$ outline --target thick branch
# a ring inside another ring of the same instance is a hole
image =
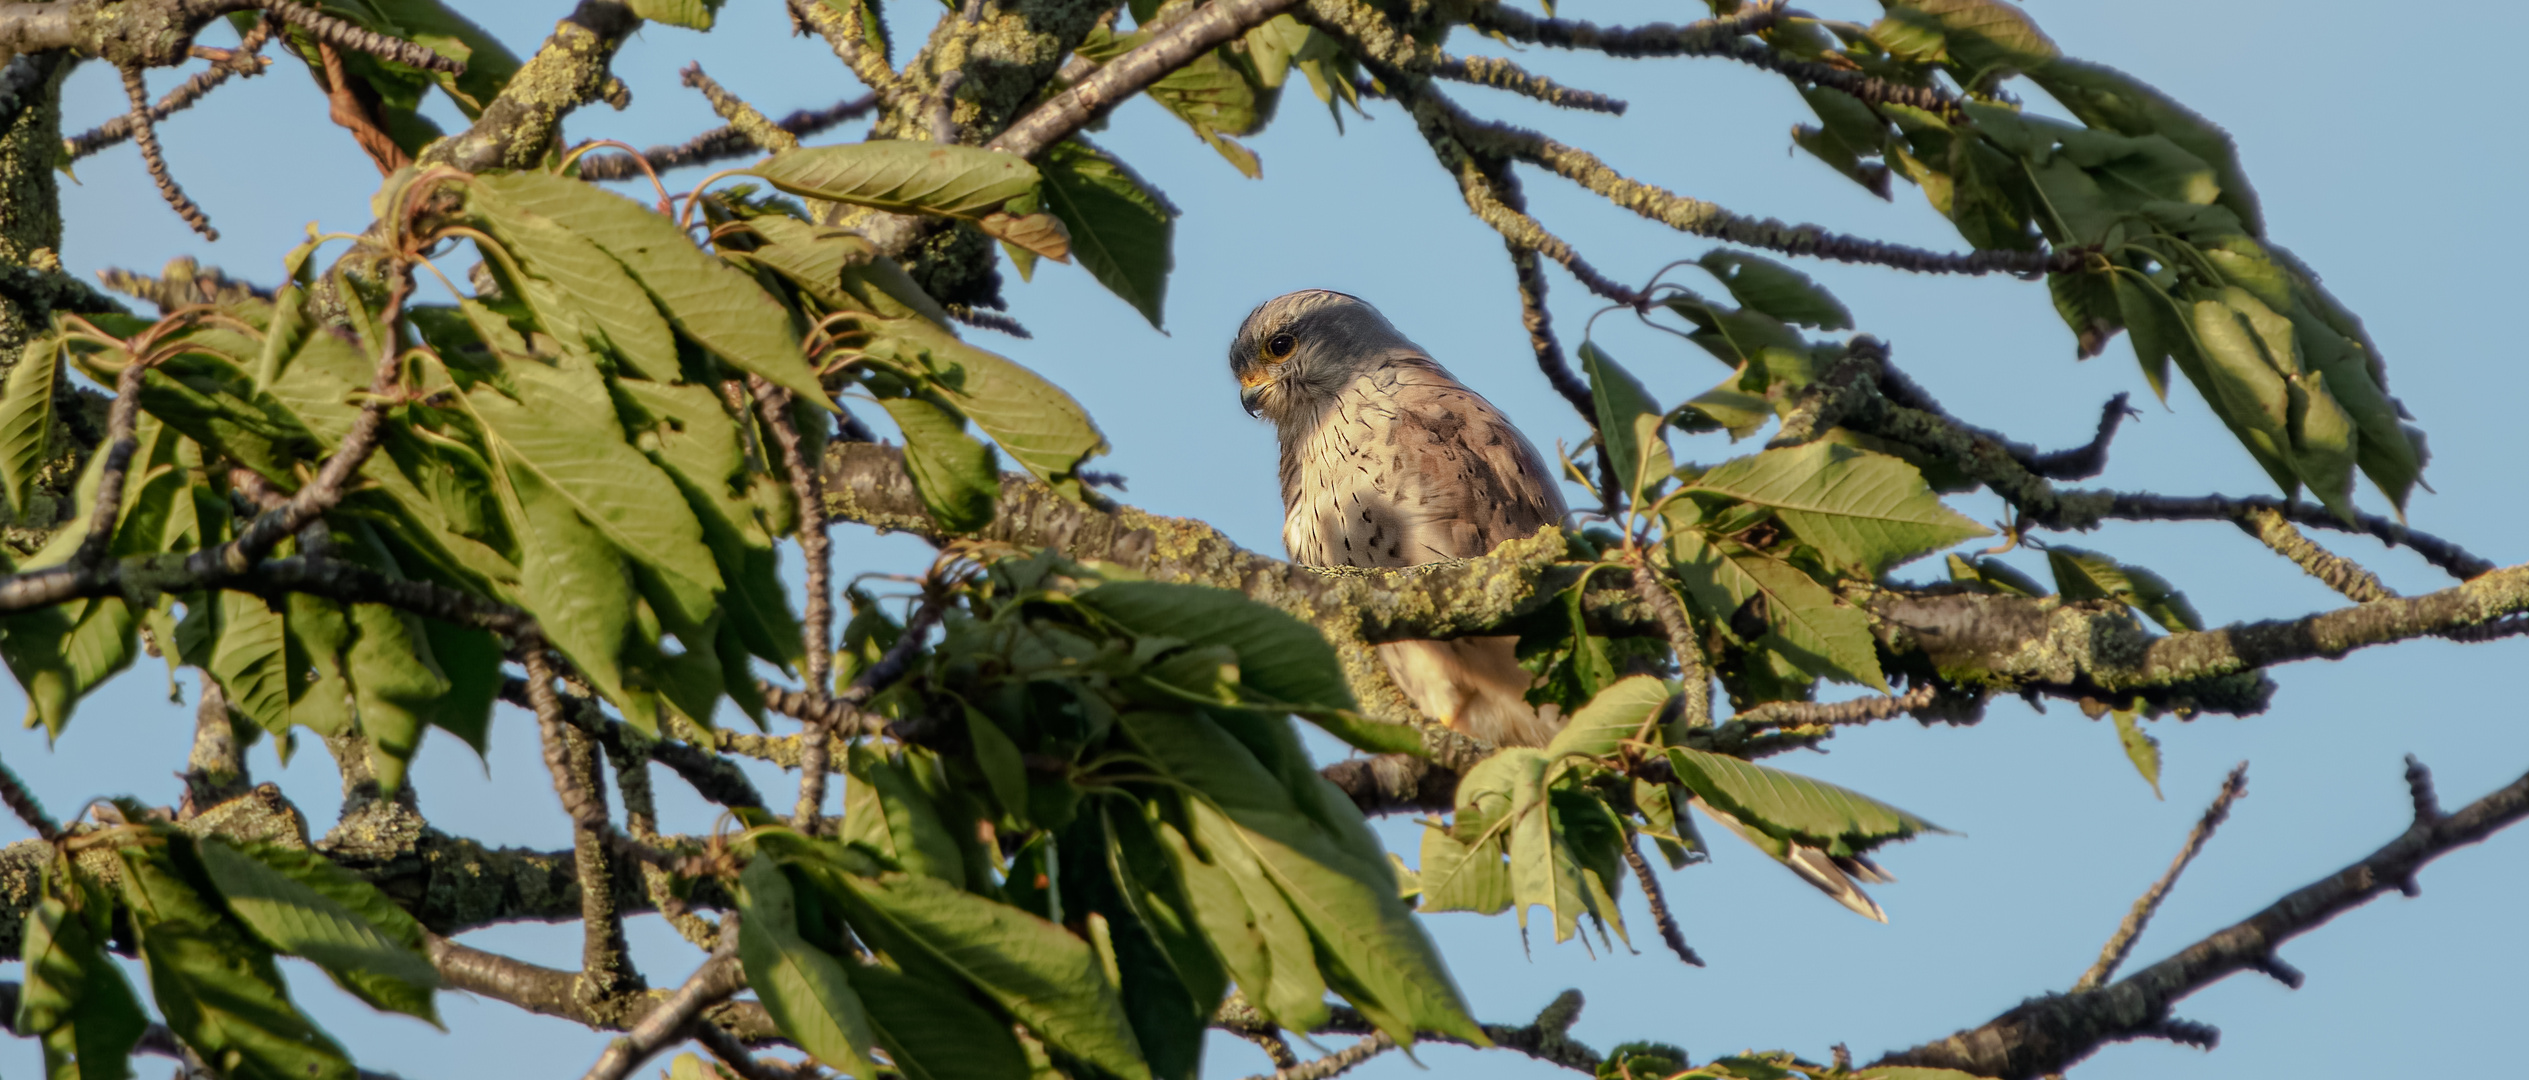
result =
[[[1712,55],[1740,37],[1761,32],[1777,24],[1787,12],[1779,1],[1747,5],[1730,17],[1696,21],[1683,27],[1662,22],[1636,27],[1600,27],[1584,21],[1540,18],[1494,0],[1483,0],[1468,14],[1468,25],[1477,30],[1498,33],[1511,40],[1558,48],[1590,50],[1627,58]]]
[[[559,134],[562,118],[582,105],[621,94],[609,94],[609,66],[614,52],[641,21],[621,0],[582,0],[467,131],[431,144],[419,155],[422,166],[447,165],[469,173],[532,167],[540,161]]]
[[[1875,1064],[1945,1068],[2011,1080],[2061,1072],[2107,1043],[2141,1037],[2165,1037],[2170,1007],[2195,992],[2241,970],[2289,972],[2273,955],[2281,944],[2412,880],[2418,870],[2445,853],[2480,840],[2529,815],[2529,774],[2452,815],[2417,823],[2366,858],[2286,896],[2250,918],[2208,936],[2171,957],[2099,990],[2032,999],[1981,1027],[1888,1055]]]

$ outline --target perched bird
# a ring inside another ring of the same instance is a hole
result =
[[[1366,302],[1329,290],[1304,290],[1266,301],[1245,318],[1228,353],[1246,411],[1276,425],[1286,548],[1303,565],[1393,568],[1477,555],[1563,520],[1567,511],[1553,476],[1536,450],[1489,401],[1463,385]],[[1527,703],[1534,679],[1518,662],[1514,635],[1388,642],[1377,649],[1401,691],[1419,710],[1458,731],[1500,746],[1543,746],[1562,724],[1558,708]],[[1852,911],[1885,923],[1885,915],[1852,881],[1893,881],[1866,859],[1832,857],[1821,850],[1762,837],[1731,816],[1704,805],[1706,812]]]
[[[1230,360],[1247,412],[1273,421],[1280,443],[1280,481],[1286,512],[1284,541],[1292,559],[1305,565],[1393,568],[1485,554],[1499,544],[1561,522],[1566,511],[1552,473],[1533,447],[1492,404],[1460,383],[1367,303],[1344,293],[1310,289],[1267,301],[1248,316],[1231,346]],[[1551,708],[1543,715],[1525,700],[1534,678],[1516,661],[1514,636],[1384,643],[1378,650],[1405,696],[1420,710],[1459,731],[1498,745],[1544,745],[1560,722]]]

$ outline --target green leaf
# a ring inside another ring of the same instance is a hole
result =
[[[1198,800],[1187,800],[1188,815],[1198,838],[1209,831],[1212,841],[1199,848],[1164,819],[1152,825],[1187,892],[1195,921],[1242,994],[1269,1017],[1284,1026],[1323,1021],[1325,984],[1315,965],[1305,931],[1288,904],[1263,876],[1251,854],[1227,830],[1227,820]]]
[[[2223,289],[2220,299],[2197,300],[2191,307],[2191,325],[2203,357],[2201,389],[2219,416],[2287,493],[2297,490],[2299,475],[2291,464],[2290,393],[2280,366],[2295,363],[2288,345],[2280,356],[2270,350],[2280,336],[2272,333],[2275,313],[2246,290],[2233,286]]]
[[[54,396],[61,365],[59,337],[48,335],[27,343],[0,389],[0,493],[21,519],[28,517],[28,500],[36,475],[46,466],[50,431],[54,416]]]
[[[432,994],[440,984],[438,974],[420,948],[419,927],[398,910],[397,929],[410,931],[410,940],[394,940],[363,916],[391,906],[373,887],[336,869],[327,879],[335,891],[364,890],[375,897],[358,913],[304,880],[316,874],[306,856],[289,860],[289,872],[267,860],[262,848],[248,854],[220,839],[206,838],[197,845],[202,864],[228,910],[273,951],[302,957],[322,967],[342,988],[376,1008],[408,1014],[438,1025]]]
[[[1042,161],[1045,206],[1069,228],[1072,253],[1096,280],[1143,314],[1155,329],[1161,327],[1167,278],[1173,267],[1174,208],[1120,161],[1074,137],[1055,145]]]
[[[1717,248],[1696,261],[1721,281],[1741,307],[1764,313],[1782,321],[1825,330],[1847,330],[1855,326],[1848,308],[1812,279],[1782,263],[1747,253]]]
[[[570,503],[529,469],[505,469],[499,478],[504,509],[521,550],[518,602],[536,616],[545,635],[638,728],[655,733],[658,711],[654,698],[632,693],[625,683],[622,656],[634,624],[633,595],[621,555],[605,536],[582,519]]]
[[[986,995],[1047,1043],[1099,1073],[1123,1080],[1149,1080],[1149,1071],[1135,1043],[1118,994],[1087,943],[1057,925],[1019,909],[978,897],[930,876],[890,873],[852,879],[852,925],[874,948],[909,965],[916,961],[945,970]]]
[[[2108,66],[2065,57],[2028,70],[2028,76],[2086,125],[2132,136],[2159,134],[2214,168],[2222,191],[2217,203],[2233,211],[2251,236],[2264,235],[2260,203],[2239,161],[2234,141],[2220,127],[2154,88]]]
[[[873,964],[846,967],[865,1010],[868,1024],[887,1051],[890,1064],[909,1080],[961,1080],[985,1077],[1016,1077],[1025,1074],[1027,1057],[1005,1021],[996,1018],[962,994]]]
[[[1979,587],[1986,591],[2008,595],[2035,597],[2046,595],[2046,590],[2032,578],[2018,570],[1993,558],[1970,559],[1954,553],[1946,561],[1951,582]]]
[[[2160,787],[2161,753],[2158,741],[2140,729],[2135,712],[2115,709],[2113,717],[2120,743],[2128,759],[2153,790],[2156,799],[2163,797]]]
[[[508,369],[517,401],[484,386],[463,399],[482,427],[487,448],[504,469],[533,474],[641,569],[656,577],[662,588],[644,590],[678,626],[696,626],[712,618],[723,582],[695,514],[667,474],[626,440],[603,379],[591,370],[518,363]]]
[[[1286,722],[1261,719],[1240,735],[1188,713],[1134,713],[1123,714],[1118,724],[1164,774],[1202,796],[1190,803],[1199,830],[1195,840],[1234,870],[1252,859],[1309,931],[1326,984],[1354,1003],[1378,1027],[1403,1043],[1419,1032],[1440,1032],[1480,1043],[1482,1032],[1469,1017],[1437,951],[1402,904],[1392,867],[1351,801],[1307,767]],[[1269,755],[1287,764],[1281,774],[1251,749],[1268,732],[1287,745]],[[1286,965],[1276,958],[1273,969],[1277,998],[1293,998],[1281,988]],[[1216,807],[1233,829],[1203,826],[1211,807]]]
[[[712,29],[716,12],[725,0],[630,0],[629,6],[634,14],[643,19],[699,30]]]
[[[963,857],[939,811],[910,773],[910,765],[873,751],[861,743],[852,744],[847,753],[847,771],[853,782],[847,786],[840,840],[861,843],[909,871],[933,876],[962,888],[966,885]]]
[[[1666,415],[1640,383],[1593,342],[1585,339],[1578,350],[1585,374],[1591,385],[1596,414],[1595,419],[1601,443],[1616,476],[1637,503],[1647,503],[1646,493],[1675,468],[1668,447],[1657,426],[1646,432],[1636,426],[1636,418],[1646,414],[1658,419]]]
[[[587,239],[542,216],[527,212],[499,198],[477,197],[471,207],[530,276],[520,290],[548,332],[577,334],[588,348],[614,356],[633,373],[651,380],[670,380],[680,374],[675,345],[669,325],[617,260]],[[461,304],[480,304],[461,297]],[[493,323],[478,316],[478,324]]]
[[[2039,69],[2061,54],[2052,41],[2015,5],[2003,0],[1884,0],[1889,17],[1871,29],[1872,35],[1887,43],[1892,36],[1882,29],[1898,23],[1915,33],[1934,35],[1947,58],[1961,70],[1961,81],[1975,87],[2003,70],[2024,72]],[[1891,43],[1891,52],[1913,51],[1919,53],[1920,45],[1906,51]]]
[[[355,631],[344,657],[354,694],[362,733],[368,737],[371,761],[382,791],[391,794],[400,788],[407,764],[416,752],[424,733],[452,688],[438,666],[418,617],[383,605],[357,603],[349,608]]]
[[[1891,567],[1918,555],[1991,532],[1943,505],[1913,466],[1897,458],[1826,442],[1814,442],[1727,461],[1701,475],[1694,488],[1773,508],[1778,519],[1834,566],[1863,579],[1874,579]]]
[[[1514,901],[1504,839],[1496,834],[1467,843],[1452,836],[1448,829],[1435,825],[1426,825],[1422,839],[1420,868],[1421,902],[1419,910],[1427,913],[1468,911],[1492,916],[1508,909]]]
[[[1716,809],[1769,836],[1821,848],[1833,857],[1853,856],[1888,841],[1906,839],[1924,832],[1946,831],[1914,815],[1852,791],[1794,774],[1718,754],[1673,747],[1667,753],[1678,781]]]
[[[546,217],[593,243],[615,258],[647,291],[677,331],[738,369],[760,375],[809,401],[831,408],[793,333],[788,313],[748,275],[696,246],[673,220],[593,184],[535,171],[476,177],[474,187],[529,212]]]
[[[170,1030],[207,1061],[219,1062],[230,1080],[351,1080],[356,1073],[342,1049],[294,1007],[270,951],[252,938],[216,901],[202,895],[177,867],[191,841],[171,836],[163,846],[120,848],[123,894],[133,918],[152,993]]]
[[[800,937],[793,885],[772,858],[758,856],[741,873],[739,955],[748,983],[780,1031],[809,1055],[827,1066],[864,1078],[877,1075],[869,1053],[878,1045],[862,999],[849,980],[845,963]]]
[[[798,659],[802,642],[770,536],[747,489],[752,484],[777,484],[751,467],[739,424],[730,417],[726,403],[708,386],[671,386],[630,378],[609,382],[632,442],[671,477],[694,513],[723,583],[718,609],[752,654],[782,665]]]
[[[955,533],[977,532],[992,521],[1000,489],[998,460],[992,448],[967,435],[961,417],[926,397],[884,398],[881,403],[897,423],[906,440],[905,457],[907,469],[929,513],[944,531]]]
[[[92,900],[83,910],[72,908],[63,895],[78,896],[85,890],[61,878],[68,865],[59,863],[45,867],[40,900],[28,913],[20,952],[26,964],[14,1026],[18,1033],[41,1039],[46,1080],[125,1080],[132,1075],[128,1058],[149,1022],[126,979],[104,950],[104,938],[92,917],[101,905]]]
[[[962,342],[937,325],[918,319],[865,322],[873,337],[865,348],[871,356],[890,361],[908,375],[925,380],[943,399],[989,435],[1016,463],[1069,498],[1081,497],[1076,473],[1088,458],[1107,451],[1107,441],[1074,399],[1035,373],[1007,359]]]
[[[1596,758],[1613,754],[1625,741],[1635,738],[1676,694],[1660,679],[1647,675],[1634,675],[1608,686],[1572,714],[1544,751],[1550,760],[1572,755]]]
[[[866,239],[847,229],[814,225],[782,214],[769,214],[747,219],[747,225],[768,242],[742,255],[777,271],[831,309],[863,311],[885,318],[917,317],[942,326],[951,320],[945,310],[916,284],[895,260],[880,255]]]
[[[2068,601],[2113,599],[2137,610],[2171,632],[2202,630],[2201,619],[2184,596],[2162,577],[2144,568],[2122,564],[2103,554],[2079,548],[2052,545],[2047,552],[2049,565],[2057,582],[2057,591]]]
[[[1237,653],[1239,684],[1269,705],[1292,709],[1353,746],[1374,752],[1414,752],[1421,747],[1419,736],[1407,728],[1361,720],[1335,651],[1315,629],[1284,612],[1232,590],[1198,585],[1152,582],[1112,582],[1077,593],[1074,601],[1116,622],[1139,637],[1175,638],[1192,646],[1225,646]]]
[[[1886,690],[1867,616],[1788,562],[1728,541],[1714,541],[1695,528],[1670,532],[1673,570],[1676,578],[1706,615],[1726,626],[1754,600],[1768,630],[1762,642],[1811,674]]]
[[[1017,155],[975,147],[906,140],[881,140],[792,150],[775,156],[747,171],[789,194],[872,207],[897,213],[925,213],[973,220],[998,210],[1008,201],[1036,189],[1040,178],[1036,168]]]

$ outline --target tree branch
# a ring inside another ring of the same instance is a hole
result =
[[[2180,852],[2162,876],[2145,891],[2104,947],[2097,961],[2077,980],[2072,989],[2075,994],[2093,990],[2105,984],[2130,953],[2132,947],[2179,876],[2204,847],[2215,830],[2225,821],[2233,803],[2245,794],[2247,763],[2243,762],[2229,773],[2220,791],[2189,834]]]
[[[736,957],[737,915],[731,914],[724,919],[719,942],[704,963],[674,992],[643,1016],[624,1037],[613,1040],[582,1080],[621,1080],[639,1065],[686,1035],[704,1009],[727,1000],[745,986],[744,976]]]
[[[618,151],[592,153],[579,158],[579,178],[592,181],[619,181],[644,176],[643,162],[654,172],[756,156],[762,153],[756,142],[733,126],[723,126],[706,132],[682,144],[653,146],[638,156]],[[809,137],[870,114],[878,105],[875,94],[866,94],[823,109],[794,111],[772,125],[795,138]]]
[[[1509,91],[1562,108],[1623,115],[1628,107],[1626,102],[1598,93],[1566,87],[1549,78],[1531,73],[1508,60],[1481,56],[1446,57],[1431,70],[1434,77]]]
[[[2285,942],[2412,880],[2418,870],[2443,854],[2480,840],[2529,815],[2529,774],[2446,817],[2413,823],[2403,834],[2360,861],[2288,895],[2248,919],[2210,935],[2161,962],[2098,990],[2032,999],[1983,1026],[1883,1057],[1874,1064],[1950,1068],[1977,1075],[2017,1080],[2063,1071],[2107,1043],[2141,1037],[2206,1036],[2200,1024],[2168,1028],[2170,1007],[2196,991],[2245,969],[2297,976],[2273,954]]]
[[[986,145],[990,148],[1033,158],[1083,127],[1105,111],[1206,52],[1298,5],[1300,0],[1216,0],[1156,34],[1150,40],[1106,64],[1017,120]]]
[[[446,165],[469,173],[534,167],[559,135],[561,119],[584,104],[622,95],[609,93],[611,59],[619,45],[640,25],[641,19],[621,0],[581,0],[468,130],[426,146],[418,158],[421,166]]]
[[[424,945],[445,987],[505,1002],[530,1012],[566,1019],[597,1030],[628,1031],[666,1004],[672,992],[661,990],[639,991],[608,997],[588,997],[576,992],[577,973],[538,966],[431,935]],[[728,1001],[704,1008],[700,1019],[753,1046],[784,1041],[762,1006],[752,1001]]]

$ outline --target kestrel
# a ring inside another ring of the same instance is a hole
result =
[[[1476,556],[1563,520],[1567,509],[1540,454],[1489,401],[1463,385],[1366,302],[1344,293],[1310,289],[1269,300],[1246,317],[1228,355],[1248,413],[1273,421],[1278,435],[1286,546],[1293,560],[1304,565],[1391,568]],[[1515,635],[1389,642],[1377,648],[1403,694],[1423,713],[1495,746],[1543,746],[1561,724],[1559,709],[1529,705],[1525,697],[1535,680],[1517,661]],[[1777,859],[1852,911],[1884,923],[1885,914],[1853,881],[1894,881],[1870,861],[1792,843]],[[1704,811],[1753,843],[1756,839],[1732,816],[1703,804]]]
[[[1231,347],[1230,361],[1248,411],[1275,423],[1280,445],[1280,481],[1286,512],[1284,541],[1292,559],[1304,565],[1392,568],[1485,554],[1503,541],[1527,537],[1565,517],[1565,505],[1541,456],[1493,405],[1458,381],[1365,301],[1333,291],[1308,290],[1269,300],[1247,317]],[[1560,722],[1551,708],[1544,716],[1525,699],[1534,679],[1516,660],[1516,636],[1491,636],[1385,643],[1377,648],[1405,696],[1421,711],[1459,731],[1498,745],[1544,745]]]

